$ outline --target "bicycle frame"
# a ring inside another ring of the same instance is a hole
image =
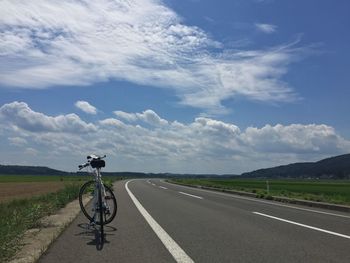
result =
[[[97,222],[96,221],[96,214],[98,210],[98,193],[100,189],[102,192],[103,199],[104,201],[104,199],[106,195],[105,188],[101,177],[101,168],[95,168],[93,174],[94,172],[95,188],[93,200],[93,209],[94,213],[93,218],[93,223]],[[105,202],[103,201],[103,206],[106,206]]]
[[[99,230],[101,241],[103,243],[105,238],[104,233],[104,225],[109,223],[113,220],[116,215],[117,209],[117,202],[114,194],[112,189],[108,185],[104,185],[103,180],[102,182],[101,168],[105,166],[105,161],[103,160],[106,156],[89,155],[87,157],[88,161],[85,163],[78,166],[80,170],[86,167],[88,168],[88,173],[92,174],[95,180],[90,180],[84,183],[80,189],[79,194],[79,204],[82,211],[84,215],[88,218],[90,222],[89,226],[95,227],[96,225],[100,226],[95,230]],[[85,194],[92,195],[92,202],[85,209],[85,205],[83,199]]]

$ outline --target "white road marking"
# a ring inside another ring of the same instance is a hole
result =
[[[157,186],[153,183],[150,183],[154,186]]]
[[[147,183],[151,183],[148,179],[147,182]]]
[[[266,217],[270,218],[284,222],[296,225],[307,228],[322,232],[337,236],[342,237],[348,239],[350,239],[350,236],[327,230],[311,226],[303,224],[288,220],[280,218],[265,214],[257,212],[252,212],[255,214]]]
[[[240,196],[234,194],[224,193],[217,192],[212,190],[208,190],[195,188],[184,186],[181,187],[187,188],[191,188],[190,189],[204,192],[214,194],[220,195],[228,197],[256,202],[283,207],[300,210],[305,211],[322,214],[328,215],[345,218],[350,218],[350,216],[339,214],[321,211],[306,208],[296,207],[294,206],[277,203],[256,199]],[[180,185],[173,184],[163,181],[164,182],[171,185],[181,186]]]
[[[181,194],[189,196],[200,199],[204,199],[203,198],[198,196],[186,193],[182,192],[178,192]]]
[[[161,186],[159,186],[159,188],[165,189],[169,189],[168,188]]]
[[[164,245],[170,253],[174,258],[176,262],[187,263],[195,262],[186,254],[186,253],[171,237],[153,218],[141,204],[129,189],[128,186],[129,182],[133,181],[132,179],[125,184],[125,187],[130,197],[139,211],[153,230]]]

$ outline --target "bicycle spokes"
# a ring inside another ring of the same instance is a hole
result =
[[[90,194],[93,193],[88,189],[96,188],[95,181],[89,181],[83,185],[80,191],[79,196],[80,205],[82,210],[84,214],[89,220],[94,222],[99,225],[101,221],[105,224],[110,223],[114,218],[116,214],[117,210],[117,203],[112,189],[107,186],[104,186],[105,190],[105,196],[103,193],[102,200],[102,209],[103,221],[96,215],[99,214],[99,205],[97,195],[97,190],[94,190],[94,194]],[[85,195],[87,195],[93,198],[91,202],[84,206],[82,200]]]

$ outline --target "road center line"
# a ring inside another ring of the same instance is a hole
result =
[[[159,188],[165,189],[169,189],[168,188],[161,186],[159,186]]]
[[[198,196],[186,193],[182,192],[178,192],[181,194],[189,196],[200,199],[204,199],[203,198]]]
[[[307,228],[322,232],[337,236],[342,237],[348,239],[350,239],[350,236],[327,230],[311,226],[303,224],[288,220],[284,219],[269,215],[257,212],[253,212],[254,214],[266,217],[277,220],[288,223],[296,225]]]
[[[345,218],[350,218],[350,216],[339,214],[328,212],[320,211],[306,208],[298,207],[290,205],[282,204],[274,202],[272,202],[246,197],[240,196],[233,194],[217,192],[217,191],[201,189],[184,186],[179,185],[170,183],[165,181],[162,181],[168,184],[173,185],[180,186],[185,188],[189,188],[193,190],[209,193],[228,197],[232,198],[245,200],[255,202],[271,205],[283,207],[294,209],[316,213],[328,215]]]
[[[126,182],[125,187],[130,197],[139,211],[153,230],[164,245],[166,248],[174,258],[176,262],[186,263],[190,263],[194,262],[186,253],[171,237],[153,218],[141,204],[129,189],[128,186],[129,182],[133,181],[134,180],[129,180],[131,181]]]

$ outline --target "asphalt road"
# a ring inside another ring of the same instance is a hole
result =
[[[132,180],[125,187],[126,181],[117,182],[114,187],[118,202],[118,213],[116,219],[106,228],[107,240],[102,248],[95,240],[96,231],[86,228],[87,221],[83,215],[79,215],[42,257],[39,262],[195,262],[346,262],[350,262],[350,214],[285,204],[186,187],[170,184],[157,179],[147,180]]]

